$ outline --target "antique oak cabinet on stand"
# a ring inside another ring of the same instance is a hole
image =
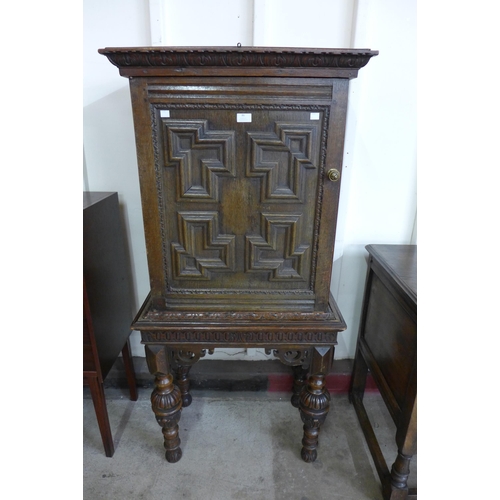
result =
[[[149,369],[156,379],[151,399],[152,408],[163,431],[167,461],[176,463],[182,456],[178,427],[182,408],[191,404],[188,375],[191,365],[216,348],[265,348],[294,370],[293,405],[300,409],[304,431],[301,456],[307,463],[316,460],[319,428],[328,414],[330,397],[324,383],[332,362],[338,332],[346,327],[330,291],[330,286],[342,166],[344,136],[349,82],[377,51],[358,49],[327,49],[216,47],[142,47],[99,49],[129,80],[131,93],[151,291],[131,327],[140,331]]]

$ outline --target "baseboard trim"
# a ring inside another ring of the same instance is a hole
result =
[[[293,377],[290,367],[284,365],[278,360],[253,361],[217,360],[201,360],[192,367],[190,374],[190,385],[192,390],[198,390],[251,391],[286,392],[291,392],[293,384]],[[332,394],[347,394],[350,386],[353,360],[348,359],[334,361],[331,373],[326,378],[326,384],[328,391]],[[105,388],[128,388],[122,359],[118,358],[104,382]],[[138,388],[153,388],[153,378],[147,368],[145,357],[134,357],[133,359]],[[366,386],[366,392],[378,392],[372,377],[368,374]]]

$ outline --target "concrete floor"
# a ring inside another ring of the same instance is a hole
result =
[[[151,410],[149,398],[152,389],[139,387],[139,400],[131,403],[126,389],[106,388],[109,417],[115,445],[115,455],[108,459],[104,454],[90,393],[84,388],[83,411],[83,498],[90,500],[166,499],[171,500],[224,500],[228,499],[287,500],[331,499],[336,500],[382,500],[380,483],[355,413],[346,395],[332,395],[330,414],[321,430],[317,461],[309,465],[300,459],[302,424],[298,411],[290,403],[290,394],[261,391],[231,392],[192,390],[193,403],[183,410],[179,426],[183,456],[177,464],[170,464],[164,459],[163,436]],[[394,440],[395,428],[379,394],[365,394],[365,405],[389,468],[397,455]],[[413,458],[409,486],[416,486],[416,457]]]

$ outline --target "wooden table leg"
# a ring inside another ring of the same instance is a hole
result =
[[[152,393],[151,398],[152,409],[155,414],[157,422],[161,426],[164,437],[164,446],[166,450],[166,461],[173,463],[178,462],[182,456],[182,452],[180,446],[179,430],[178,423],[181,417],[182,403],[181,391],[178,386],[173,383],[173,378],[170,373],[170,369],[166,347],[159,345],[145,345],[147,365],[151,374],[155,375],[155,388]]]
[[[88,381],[96,415],[106,457],[112,457],[114,453],[114,445],[109,420],[105,397],[103,385],[99,380],[97,376],[92,376],[87,379]]]
[[[325,384],[325,379],[330,370],[333,358],[334,351],[334,347],[316,347],[311,349],[312,353],[310,372],[307,383],[300,394],[299,407],[301,418],[304,423],[303,429],[304,433],[302,444],[301,456],[304,461],[309,462],[315,461],[317,457],[318,436],[320,429],[326,418],[330,407],[330,395]]]
[[[416,492],[408,488],[408,479],[410,472],[410,463],[413,456],[416,452],[417,442],[416,444],[417,424],[417,400],[415,399],[413,407],[407,409],[407,413],[404,420],[405,424],[399,427],[396,434],[396,442],[398,446],[398,454],[391,468],[390,477],[384,492],[385,496],[388,500],[403,500],[416,497]]]
[[[186,350],[174,349],[170,351],[171,357],[170,357],[172,364],[172,370],[175,374],[175,380],[179,387],[182,397],[182,406],[187,407],[192,403],[192,397],[189,391],[190,384],[188,376],[191,368],[200,358],[205,356],[207,350],[199,348],[193,348],[190,350]]]
[[[309,367],[305,367],[302,365],[292,366],[294,381],[292,391],[291,403],[295,408],[299,408],[300,400],[300,395],[307,382],[307,375],[309,371]]]
[[[291,367],[293,371],[294,381],[292,390],[291,405],[299,409],[300,394],[306,383],[307,377],[309,371],[310,349],[266,349],[266,353],[270,354],[271,352],[284,364]]]
[[[135,372],[132,358],[129,338],[128,338],[122,350],[122,353],[126,376],[129,389],[130,393],[130,399],[133,401],[137,401],[138,397]]]

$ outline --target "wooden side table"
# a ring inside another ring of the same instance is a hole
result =
[[[391,500],[417,499],[416,489],[409,489],[407,484],[410,468],[410,462],[417,449],[417,245],[370,245],[366,247],[369,254],[369,264],[357,347],[350,392],[350,399],[354,406],[381,481],[384,499]],[[390,473],[363,404],[367,370],[370,370],[397,428],[396,439],[398,453]]]
[[[83,375],[84,386],[89,384],[106,456],[111,457],[114,453],[114,445],[108,415],[103,385],[104,380],[121,352],[123,357],[126,375],[132,402],[137,400],[136,382],[129,342],[131,315],[131,290],[124,247],[124,236],[120,219],[117,193],[106,193],[84,192],[83,197]]]

